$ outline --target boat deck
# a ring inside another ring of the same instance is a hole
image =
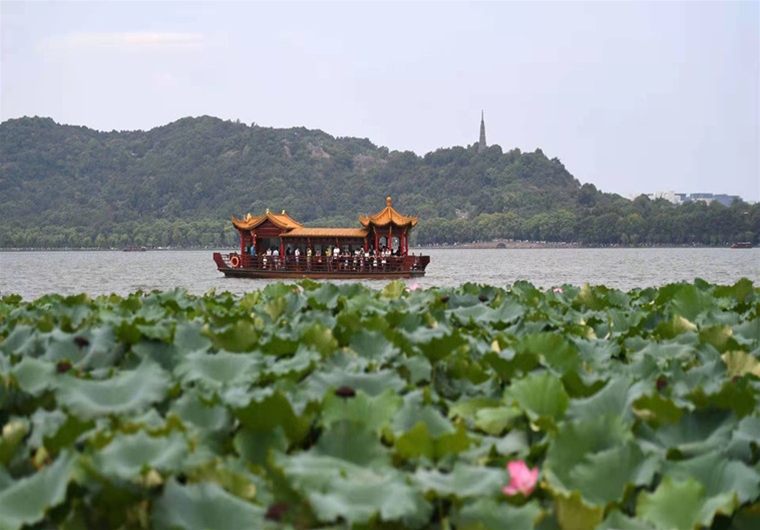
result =
[[[322,256],[309,258],[290,256],[241,256],[235,253],[228,254],[214,253],[214,258],[219,271],[230,277],[267,278],[303,278],[326,279],[361,279],[404,278],[419,277],[425,275],[425,268],[429,262],[429,256],[391,256],[386,258],[357,256],[342,256],[338,258]]]

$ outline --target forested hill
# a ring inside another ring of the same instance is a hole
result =
[[[311,225],[356,226],[359,213],[374,213],[385,206],[385,197],[391,195],[399,212],[421,216],[417,237],[419,244],[504,238],[579,242],[588,244],[689,243],[722,244],[759,237],[760,207],[741,204],[728,208],[716,205],[693,204],[679,207],[642,197],[632,202],[579,183],[556,158],[549,159],[539,150],[525,154],[516,149],[505,152],[496,144],[478,155],[477,145],[440,149],[420,157],[411,152],[392,152],[365,139],[337,138],[323,132],[303,128],[275,129],[206,117],[183,119],[149,131],[101,132],[84,127],[60,125],[48,118],[21,118],[0,123],[0,247],[59,246],[121,246],[127,244],[167,246],[234,244],[235,236],[228,217],[284,209],[296,219]]]

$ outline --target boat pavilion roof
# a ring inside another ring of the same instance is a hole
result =
[[[298,227],[280,235],[283,238],[364,238],[368,235],[368,230],[364,228],[357,229],[355,228],[320,228]]]
[[[418,221],[418,217],[405,216],[400,214],[391,206],[392,198],[388,196],[386,208],[373,216],[360,216],[359,219],[360,223],[365,227],[369,227],[370,225],[381,226],[386,226],[390,224],[403,227],[406,226],[415,227]]]
[[[282,214],[277,214],[271,213],[268,208],[264,215],[253,217],[250,213],[244,218],[240,220],[232,216],[232,223],[237,229],[250,230],[255,228],[268,220],[281,229],[290,230],[302,227],[302,224],[293,219],[282,210]]]

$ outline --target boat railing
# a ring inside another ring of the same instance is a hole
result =
[[[423,269],[426,263],[421,260],[422,256],[351,256],[341,255],[337,257],[331,256],[314,256],[310,257],[289,255],[280,256],[268,255],[242,256],[237,253],[221,254],[223,261],[228,267],[277,271],[281,272],[328,273],[379,273]]]

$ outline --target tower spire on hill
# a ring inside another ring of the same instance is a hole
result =
[[[478,153],[482,153],[487,147],[486,140],[485,126],[484,119],[484,113],[485,112],[481,111],[481,117],[480,134],[478,146]]]

